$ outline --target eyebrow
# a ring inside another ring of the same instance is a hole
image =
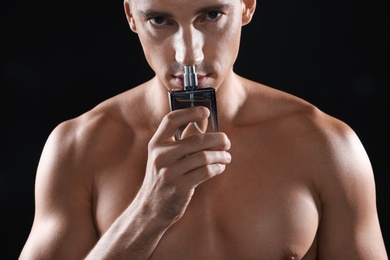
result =
[[[233,4],[218,4],[216,5],[208,6],[200,8],[195,12],[196,14],[213,12],[214,11],[225,10],[229,9],[232,5]],[[144,17],[173,17],[172,13],[159,11],[154,10],[151,8],[152,9],[140,10],[139,13]]]
[[[231,4],[225,3],[227,4],[220,4],[216,5],[208,6],[201,8],[196,11],[197,14],[202,13],[207,13],[215,11],[224,10],[230,9],[229,8],[233,5]]]

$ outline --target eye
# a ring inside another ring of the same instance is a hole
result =
[[[211,11],[213,12],[208,12],[207,15],[207,19],[212,20],[216,20],[220,17],[222,13],[219,11]]]
[[[155,17],[149,18],[149,21],[154,25],[158,26],[162,26],[166,23],[166,19],[165,18],[161,16],[159,16]]]

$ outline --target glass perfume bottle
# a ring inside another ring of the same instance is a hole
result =
[[[199,106],[206,106],[210,111],[210,115],[208,119],[200,122],[193,122],[187,125],[181,126],[178,130],[174,138],[178,140],[199,132],[203,133],[206,132],[218,132],[218,122],[215,89],[211,87],[203,88],[198,88],[198,81],[195,66],[184,66],[184,72],[183,76],[184,86],[184,90],[169,90],[170,102],[171,111],[188,107]]]

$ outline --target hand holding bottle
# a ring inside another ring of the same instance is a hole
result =
[[[145,178],[138,195],[148,202],[152,209],[159,218],[167,221],[168,225],[172,224],[182,216],[193,194],[196,187],[203,182],[223,172],[227,164],[230,163],[231,157],[227,151],[230,147],[230,141],[224,133],[214,133],[196,134],[175,142],[174,136],[180,126],[206,119],[210,113],[208,109],[204,107],[191,107],[186,109],[182,109],[170,112],[162,121],[158,129],[148,145],[148,158]]]

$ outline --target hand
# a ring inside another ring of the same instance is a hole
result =
[[[193,107],[174,111],[165,116],[156,132],[149,143],[148,150],[148,158],[145,177],[139,193],[143,201],[149,203],[155,215],[156,213],[158,218],[164,220],[170,225],[177,221],[183,214],[193,194],[196,187],[203,182],[221,173],[225,170],[226,164],[230,163],[231,157],[227,151],[230,147],[230,141],[224,133],[214,133],[196,134],[178,141],[174,141],[174,136],[178,128],[189,123],[207,119],[210,113],[208,109],[204,107]]]

